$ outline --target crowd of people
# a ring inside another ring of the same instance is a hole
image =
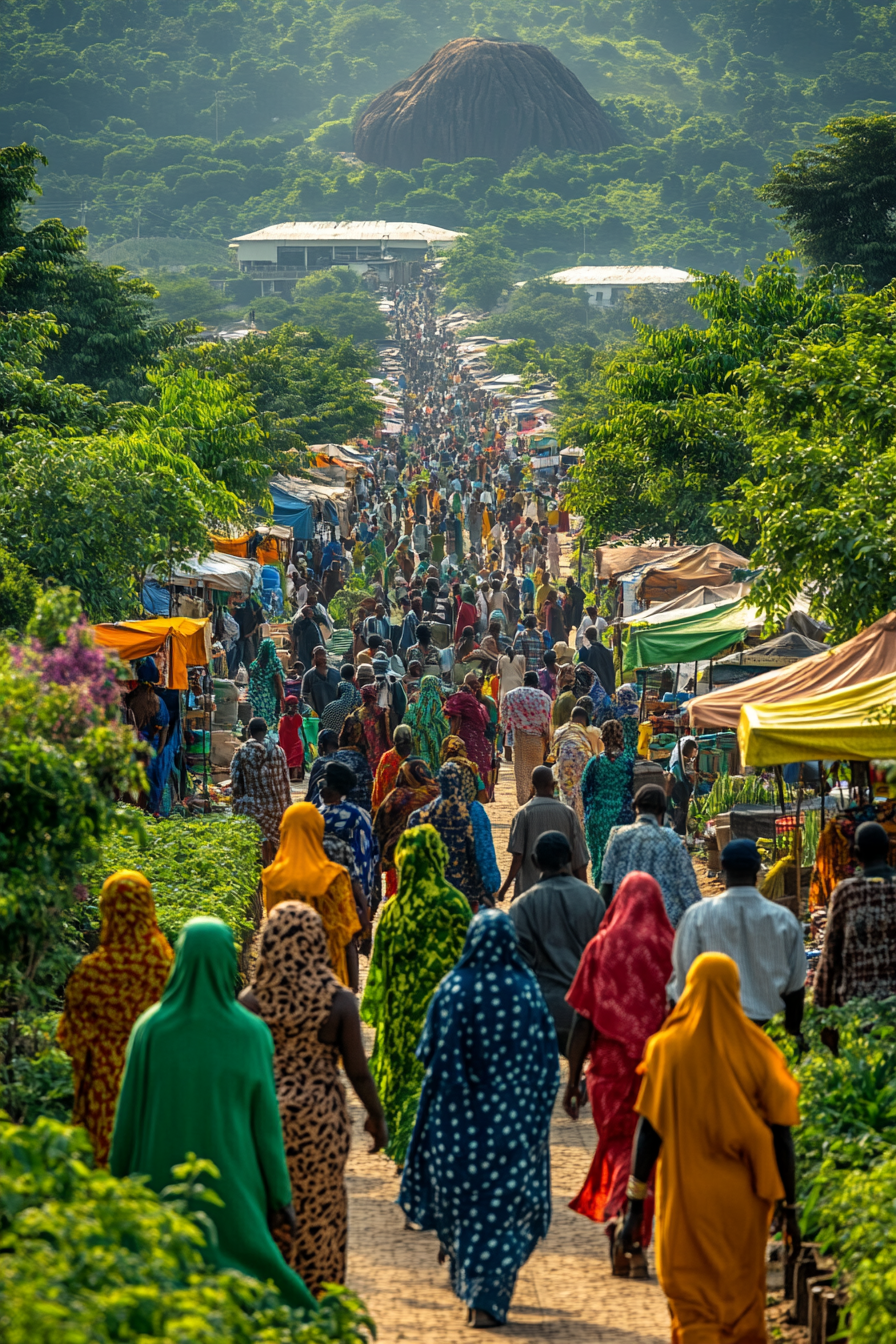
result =
[[[469,377],[437,322],[430,281],[399,294],[394,309],[407,434],[379,454],[375,475],[365,483],[352,535],[291,566],[292,668],[284,669],[268,640],[245,651],[254,718],[233,763],[234,812],[256,818],[262,834],[264,919],[249,981],[235,999],[237,964],[231,932],[217,920],[190,919],[173,951],[157,928],[150,886],[139,873],[117,872],[103,886],[100,942],[71,975],[59,1036],[76,1069],[75,1120],[87,1126],[97,1160],[118,1175],[141,1173],[160,1191],[188,1151],[215,1162],[222,1205],[206,1209],[218,1232],[209,1258],[274,1283],[288,1302],[311,1309],[326,1284],[345,1282],[348,1208],[344,1182],[350,1129],[339,1063],[366,1112],[372,1151],[382,1150],[401,1170],[400,1206],[410,1229],[435,1230],[452,1287],[478,1329],[506,1322],[518,1272],[550,1225],[549,1136],[562,1059],[568,1070],[561,1104],[574,1121],[588,1102],[596,1129],[594,1162],[571,1208],[605,1226],[613,1275],[643,1279],[652,1237],[676,1343],[765,1341],[765,1248],[773,1215],[798,1249],[792,1126],[798,1122],[796,1083],[762,1027],[780,1011],[794,1035],[801,1030],[806,965],[800,926],[792,913],[759,895],[756,844],[736,839],[721,853],[725,896],[704,900],[679,825],[694,755],[684,742],[665,786],[637,784],[639,694],[617,678],[604,622],[574,579],[561,583],[562,496],[531,485],[502,408]],[[328,659],[329,605],[361,568],[371,589],[353,624],[351,654],[337,667]],[[507,877],[502,881],[489,815],[501,766],[512,768],[518,809],[509,828]],[[308,751],[302,720],[317,718],[316,752]],[[362,1021],[376,1034],[369,1062],[362,1045]],[[841,970],[829,966],[822,983],[833,997]]]

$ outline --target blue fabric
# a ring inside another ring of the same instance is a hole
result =
[[[318,806],[325,822],[325,835],[332,835],[342,840],[351,848],[353,860],[351,877],[359,881],[365,896],[369,897],[373,887],[375,868],[379,858],[379,845],[373,833],[369,812],[343,799],[342,803],[326,805],[319,802]]]
[[[142,602],[145,610],[154,616],[170,616],[170,595],[168,589],[151,578],[144,581],[142,592]]]
[[[549,1138],[551,1113],[559,1081],[556,1028],[534,975],[520,958],[514,926],[506,913],[486,909],[473,918],[459,964],[442,980],[431,1002],[417,1054],[426,1069],[417,1116],[406,1159],[398,1202],[407,1216],[426,1230],[435,1230],[448,1253],[452,1288],[468,1307],[483,1310],[504,1323],[519,1271],[551,1224]]]
[[[269,487],[272,500],[274,520],[276,524],[293,528],[295,540],[312,540],[314,535],[313,511],[310,502],[298,499],[272,484]]]
[[[485,890],[490,893],[499,891],[501,886],[501,875],[497,864],[490,821],[484,807],[479,803],[475,801],[468,804],[472,826],[475,851]]]

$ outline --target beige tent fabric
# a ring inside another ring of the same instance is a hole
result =
[[[832,692],[896,672],[896,613],[890,613],[851,640],[788,667],[774,670],[751,679],[695,699],[688,706],[692,727],[737,729],[742,705],[747,704],[782,704]]]
[[[690,547],[675,556],[652,565],[643,573],[635,594],[640,602],[666,602],[687,591],[702,586],[713,587],[731,582],[731,572],[736,569],[749,567],[749,559],[739,555],[720,543],[711,543],[702,547]]]
[[[651,562],[658,562],[672,558],[694,548],[646,546],[628,546],[607,546],[596,549],[597,575],[601,580],[614,582],[622,575]]]

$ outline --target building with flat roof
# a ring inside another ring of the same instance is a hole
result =
[[[550,278],[558,283],[585,288],[589,295],[589,303],[610,306],[619,301],[626,290],[633,286],[683,284],[694,283],[693,277],[686,271],[660,266],[579,266],[555,273]]]
[[[429,249],[441,251],[451,247],[462,234],[427,224],[385,221],[295,221],[276,224],[232,240],[230,247],[235,253],[239,272],[260,281],[262,294],[288,288],[295,279],[332,266],[345,266],[359,274],[375,271],[379,283],[402,282],[423,262]]]

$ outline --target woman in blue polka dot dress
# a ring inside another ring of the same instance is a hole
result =
[[[410,1220],[427,1230],[435,1229],[449,1262],[452,1288],[468,1309],[468,1323],[479,1328],[505,1323],[518,1272],[550,1226],[549,1130],[559,1073],[556,1031],[536,979],[520,957],[514,925],[504,912],[484,909],[471,922],[461,958],[434,994],[417,1054],[427,1070],[397,1202]]]

